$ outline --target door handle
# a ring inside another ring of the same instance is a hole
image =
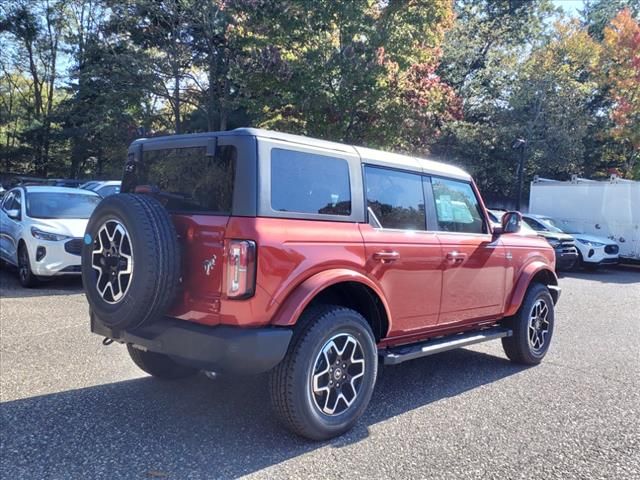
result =
[[[466,260],[467,256],[467,254],[456,251],[453,251],[446,254],[446,258],[449,262],[457,265],[462,263]]]
[[[373,254],[374,259],[383,263],[387,263],[392,262],[398,260],[400,256],[399,252],[395,251],[380,251]]]

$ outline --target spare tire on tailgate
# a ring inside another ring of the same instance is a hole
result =
[[[130,329],[152,321],[165,313],[174,299],[179,282],[181,265],[180,252],[176,231],[168,212],[154,197],[138,194],[117,194],[105,198],[95,209],[87,225],[82,254],[82,277],[87,298],[94,313],[104,324],[115,329]]]

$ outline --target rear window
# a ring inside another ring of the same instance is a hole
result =
[[[345,159],[296,151],[280,149],[273,149],[271,155],[271,204],[273,210],[281,212],[290,212],[350,216],[352,207],[351,202],[349,170],[348,163]]]
[[[232,210],[233,189],[237,152],[234,146],[218,146],[215,155],[207,155],[207,147],[196,147],[143,151],[143,164],[137,180],[138,187],[146,186],[159,196],[167,209],[173,212],[219,214],[230,214]]]

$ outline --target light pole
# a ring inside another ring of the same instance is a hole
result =
[[[516,150],[520,149],[520,154],[519,158],[517,174],[517,189],[516,210],[520,212],[522,205],[522,196],[524,179],[525,153],[526,140],[522,138],[517,138],[512,145],[512,149]]]

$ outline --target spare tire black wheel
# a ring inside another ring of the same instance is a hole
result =
[[[116,194],[103,199],[93,212],[87,226],[82,253],[82,277],[88,302],[96,316],[106,325],[115,329],[131,329],[150,322],[164,314],[174,299],[179,283],[181,263],[179,245],[175,228],[166,209],[153,197],[137,194]]]

